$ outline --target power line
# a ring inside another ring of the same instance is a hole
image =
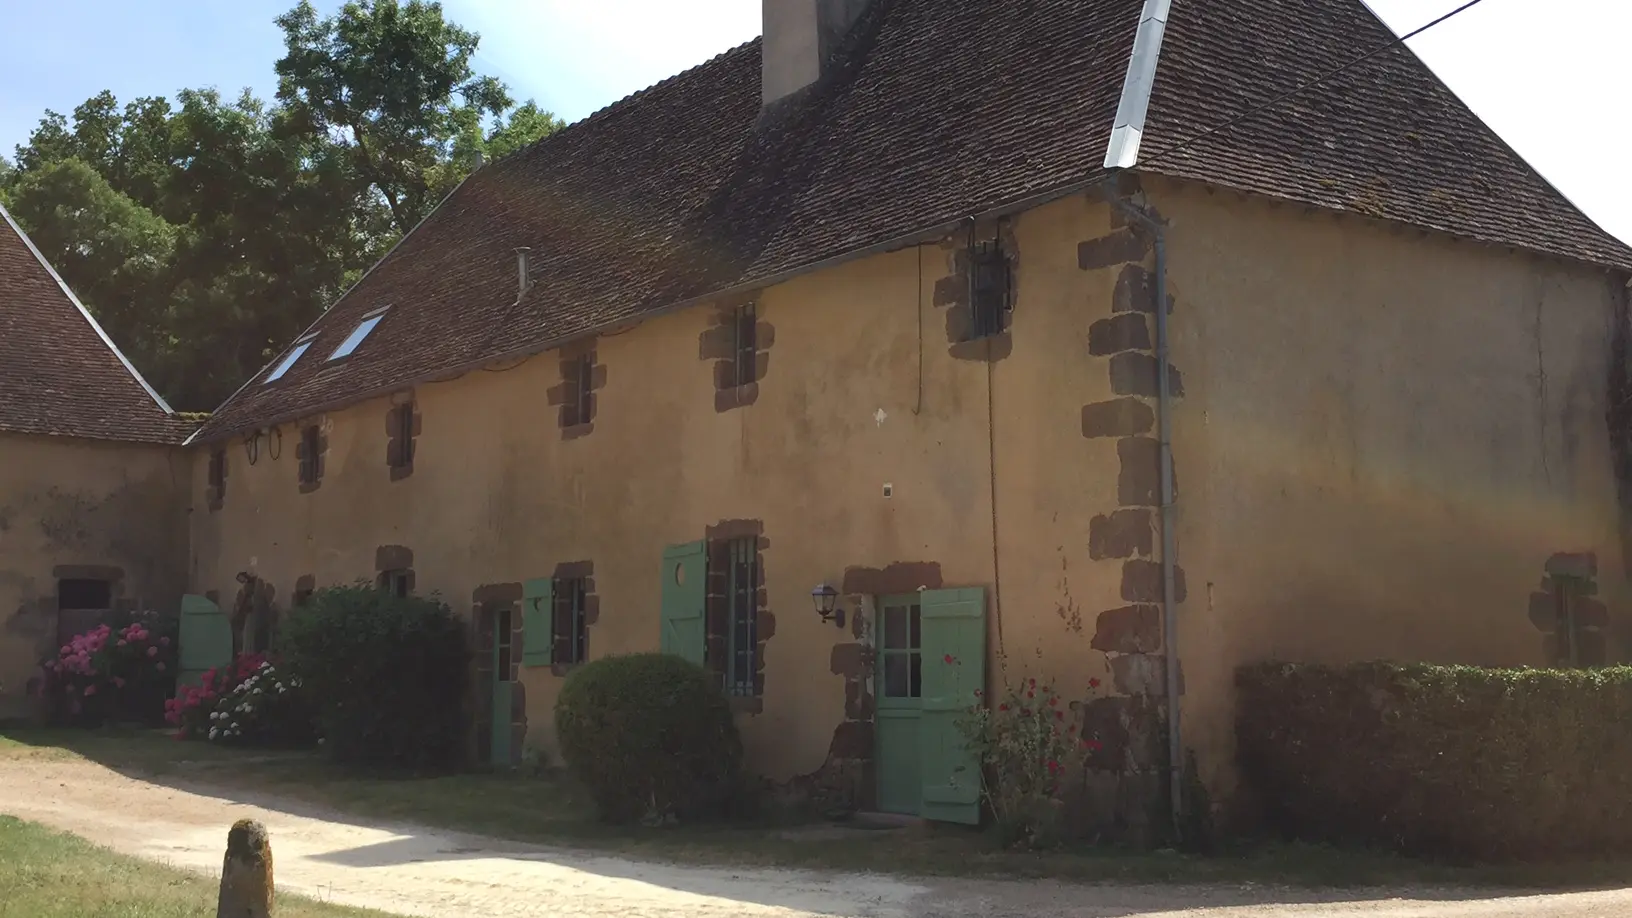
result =
[[[1479,4],[1484,0],[1469,0],[1462,5],[1418,28],[1352,60],[1333,70],[1277,96],[1219,125],[1177,143],[1150,156],[1139,158],[1139,165],[1144,165],[1169,155],[1208,137],[1231,128],[1237,124],[1356,66],[1394,48]]]

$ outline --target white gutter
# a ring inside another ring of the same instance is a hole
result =
[[[37,248],[29,237],[4,207],[0,204],[0,215],[11,229],[23,242],[38,262],[56,283],[66,297],[76,308],[106,346],[116,357],[132,377],[166,415],[175,415],[174,411],[168,404],[147,382],[135,367],[123,353]]]
[[[1137,163],[1171,0],[1146,0],[1136,32],[1125,79],[1103,165],[1108,169],[1133,168]]]

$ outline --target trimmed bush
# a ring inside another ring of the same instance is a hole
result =
[[[1244,784],[1271,826],[1307,840],[1380,844],[1408,853],[1499,861],[1540,859],[1632,849],[1632,668],[1549,670],[1367,663],[1343,666],[1264,664],[1242,668],[1237,675],[1237,753]]]
[[[565,681],[555,707],[555,727],[563,756],[573,773],[589,788],[603,821],[618,823],[671,818],[689,820],[723,816],[739,788],[742,748],[729,706],[716,675],[678,657],[654,652],[597,659],[574,671]]]
[[[465,706],[469,662],[466,627],[444,603],[416,596],[400,598],[368,584],[319,590],[281,624],[277,656],[288,676],[298,680],[314,708],[325,751],[338,762],[435,770],[447,768],[462,761],[467,733]]]

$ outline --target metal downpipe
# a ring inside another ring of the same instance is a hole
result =
[[[1180,715],[1180,685],[1177,631],[1175,569],[1175,509],[1172,449],[1172,407],[1167,300],[1167,257],[1164,225],[1137,205],[1119,198],[1112,193],[1109,197],[1111,203],[1154,235],[1154,286],[1155,342],[1158,397],[1157,415],[1159,452],[1162,601],[1165,689],[1167,701],[1169,790],[1172,829],[1176,838],[1183,836],[1183,751]]]

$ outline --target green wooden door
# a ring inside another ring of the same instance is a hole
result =
[[[930,819],[976,825],[980,820],[980,789],[979,766],[956,723],[960,716],[979,701],[984,678],[986,632],[983,589],[977,588],[921,592],[922,662],[919,760],[923,782],[920,815]]]
[[[512,607],[507,604],[495,608],[492,613],[493,635],[493,671],[490,763],[496,767],[508,766],[514,762],[512,744],[513,694],[513,638]]]
[[[216,603],[204,596],[188,594],[182,597],[178,641],[178,685],[198,685],[204,672],[210,669],[230,665],[233,657],[233,638],[231,624],[227,616]]]
[[[878,807],[883,812],[916,815],[920,813],[923,782],[920,762],[923,652],[920,597],[916,594],[879,598],[879,626],[875,632],[876,656],[875,756],[878,776]]]
[[[680,656],[700,665],[704,665],[706,645],[705,614],[707,559],[706,542],[699,541],[667,547],[663,557],[660,616],[661,622],[660,649],[664,653]]]

